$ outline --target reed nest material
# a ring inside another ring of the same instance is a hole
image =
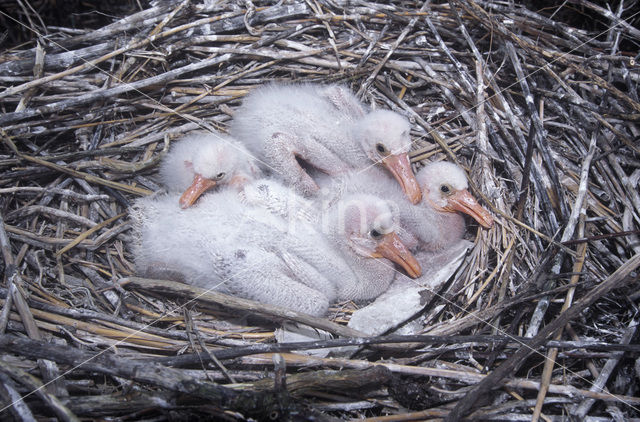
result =
[[[48,23],[51,2],[0,2],[2,19],[28,36],[4,35],[0,60],[0,244],[4,259],[0,303],[0,414],[3,419],[30,420],[112,418],[116,420],[258,419],[313,420],[354,419],[376,421],[445,420],[640,420],[640,365],[638,340],[640,240],[640,120],[637,1],[596,2],[573,0],[529,7],[537,2],[454,0],[448,2],[311,0],[294,2],[194,1],[130,2],[130,13],[114,7],[106,26],[96,26],[104,17]],[[467,235],[476,244],[453,278],[424,305],[422,335],[363,338],[345,325],[357,304],[336,303],[327,319],[314,318],[165,281],[138,278],[132,263],[127,207],[137,198],[158,190],[156,165],[173,141],[192,130],[225,130],[244,94],[269,81],[341,83],[351,87],[366,103],[395,110],[411,118],[414,165],[443,158],[460,163],[469,173],[473,191],[496,217],[497,223],[489,232],[470,224]],[[275,344],[273,330],[283,319],[301,322],[333,333],[336,338],[303,344]],[[358,346],[351,358],[319,358],[292,352],[338,346]]]

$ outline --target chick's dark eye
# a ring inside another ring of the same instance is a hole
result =
[[[385,153],[387,151],[384,145],[380,143],[376,144],[376,150],[380,153]]]
[[[225,177],[226,175],[226,173],[222,172],[218,174],[217,174],[216,178],[219,179],[221,179]]]
[[[378,231],[374,229],[370,231],[370,236],[374,238],[378,238],[382,236],[382,234]]]
[[[442,193],[446,193],[445,194],[450,192],[450,190],[449,186],[445,185],[441,185],[440,190]]]

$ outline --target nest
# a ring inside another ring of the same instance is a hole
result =
[[[0,243],[4,259],[0,301],[0,416],[18,420],[110,417],[119,420],[363,419],[393,421],[472,418],[484,420],[631,420],[640,416],[638,347],[637,343],[640,194],[638,67],[638,19],[622,0],[612,11],[586,0],[572,0],[538,9],[508,2],[474,0],[381,2],[324,0],[301,2],[221,2],[189,0],[121,3],[109,16],[54,15],[61,21],[47,22],[57,2],[3,2],[2,20],[16,30],[4,42],[0,63],[0,218]],[[130,251],[132,235],[126,209],[136,198],[156,191],[156,165],[173,140],[195,129],[224,130],[245,93],[267,81],[339,82],[350,87],[367,103],[395,110],[412,119],[413,163],[445,158],[463,165],[471,177],[473,191],[496,217],[497,223],[489,232],[470,224],[468,234],[475,246],[453,278],[424,305],[422,335],[361,338],[344,326],[357,304],[336,303],[327,319],[312,318],[241,300],[235,301],[173,282],[136,278]],[[330,331],[336,338],[301,344],[275,343],[273,329],[286,319]],[[351,358],[325,359],[292,352],[345,345],[359,346]]]

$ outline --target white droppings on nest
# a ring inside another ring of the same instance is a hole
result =
[[[530,104],[534,104],[534,100],[532,95],[527,95],[525,98],[526,102]]]
[[[427,40],[426,36],[422,35],[416,37],[415,42],[416,45],[420,47],[424,47],[427,46]]]

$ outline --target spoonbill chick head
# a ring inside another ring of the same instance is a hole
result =
[[[475,219],[479,224],[486,228],[490,228],[493,224],[493,218],[487,210],[478,203],[468,190],[468,181],[465,173],[460,167],[452,163],[442,161],[428,164],[417,172],[416,178],[422,189],[423,195],[426,201],[438,212],[461,212],[469,215]]]
[[[256,175],[257,169],[250,155],[246,149],[231,138],[223,135],[203,133],[189,136],[177,142],[162,163],[160,170],[161,176],[168,190],[182,192],[179,202],[182,208],[187,208],[193,205],[199,197],[207,191],[217,186],[229,186],[240,187]]]
[[[396,232],[397,226],[396,213],[388,202],[375,196],[362,194],[357,194],[348,196],[336,204],[333,211],[333,219],[337,216],[338,222],[334,227],[339,231],[338,238],[343,242],[357,255],[364,258],[385,258],[395,263],[404,269],[408,275],[414,278],[419,277],[422,272],[420,265],[410,251],[402,242]]]
[[[411,144],[409,120],[399,114],[389,110],[374,110],[364,117],[356,124],[356,136],[362,148],[366,154],[373,162],[382,164],[394,177],[400,185],[405,194],[414,205],[421,201],[421,192],[410,165],[408,154]]]

